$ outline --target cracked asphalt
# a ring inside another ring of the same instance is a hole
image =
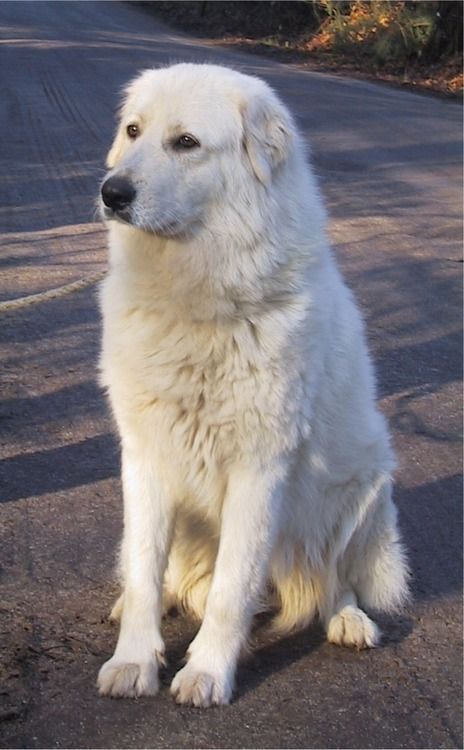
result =
[[[119,702],[97,696],[94,684],[98,668],[112,652],[117,633],[106,619],[116,590],[112,568],[122,524],[118,448],[104,396],[96,383],[100,327],[95,288],[1,316],[0,471],[0,745],[12,748],[272,748],[462,748],[462,517],[461,440],[462,389],[462,247],[462,108],[458,103],[394,88],[318,73],[229,50],[166,27],[144,7],[132,2],[0,2],[0,138],[0,300],[57,287],[106,266],[105,233],[95,216],[95,199],[113,129],[120,87],[140,69],[179,60],[216,61],[265,77],[289,104],[312,147],[313,159],[330,210],[330,230],[338,260],[364,311],[378,374],[381,407],[390,420],[398,457],[396,497],[413,570],[414,600],[400,618],[378,618],[385,635],[382,648],[361,654],[327,645],[318,626],[272,644],[257,633],[258,650],[240,670],[234,704],[206,711],[175,706],[167,689],[196,627],[181,618],[169,618],[164,625],[169,660],[158,697]]]

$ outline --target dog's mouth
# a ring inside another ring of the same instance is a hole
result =
[[[129,207],[123,209],[115,210],[104,205],[102,207],[102,216],[105,221],[116,221],[127,226],[131,226],[149,234],[165,238],[182,238],[187,232],[180,222],[175,220],[174,221],[158,222],[151,224],[137,220],[132,211]]]
[[[115,210],[104,205],[102,207],[102,212],[104,220],[114,220],[119,221],[125,224],[133,224],[130,208]]]

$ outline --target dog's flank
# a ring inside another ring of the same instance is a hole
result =
[[[269,590],[278,609],[273,628],[281,633],[305,627],[318,615],[332,643],[359,648],[375,646],[381,636],[363,608],[394,611],[407,597],[407,569],[391,493],[394,462],[385,421],[375,406],[375,385],[360,314],[335,265],[325,234],[325,211],[297,129],[285,106],[263,81],[217,66],[184,64],[145,72],[129,85],[102,190],[103,212],[109,227],[110,272],[101,289],[103,328],[101,371],[121,437],[124,528],[120,562],[122,594],[111,614],[122,622],[114,656],[102,667],[98,682],[102,694],[131,696],[156,693],[164,646],[160,630],[163,607],[176,606],[203,621],[190,647],[188,664],[176,675],[171,689],[178,702],[204,706],[231,700],[238,657],[247,641],[252,619]]]

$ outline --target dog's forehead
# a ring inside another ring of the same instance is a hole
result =
[[[183,70],[176,73],[175,69],[168,69],[164,71],[148,71],[135,80],[129,89],[125,108],[127,112],[137,112],[141,118],[147,122],[155,122],[178,129],[183,128],[194,131],[213,134],[219,129],[223,135],[236,133],[240,128],[241,119],[240,112],[240,94],[237,87],[221,83],[217,77],[208,75],[192,66],[193,70]]]

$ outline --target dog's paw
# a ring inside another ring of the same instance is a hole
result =
[[[125,662],[118,660],[113,657],[102,666],[98,675],[97,684],[100,695],[108,695],[112,697],[130,697],[135,698],[141,696],[154,696],[158,691],[159,684],[158,677],[158,666],[156,661],[152,661],[144,663],[135,663]]]
[[[328,627],[327,635],[328,641],[337,645],[352,647],[359,649],[370,648],[377,646],[380,640],[380,630],[372,620],[360,609],[351,605],[345,607],[338,613],[331,618]]]
[[[191,705],[197,707],[208,707],[214,705],[221,705],[229,703],[232,695],[232,685],[230,681],[226,679],[220,679],[202,670],[195,667],[190,661],[186,666],[177,673],[171,685],[171,693],[179,704]]]

